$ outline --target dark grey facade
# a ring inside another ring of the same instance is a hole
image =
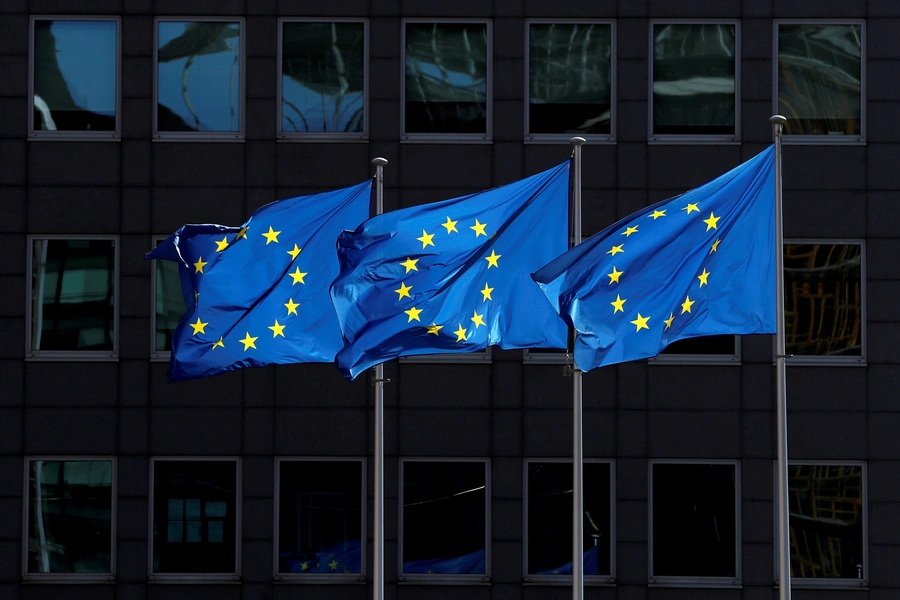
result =
[[[863,143],[791,143],[784,146],[784,233],[789,240],[858,240],[864,244],[863,359],[853,364],[788,364],[789,459],[864,464],[865,586],[796,588],[793,597],[887,600],[900,594],[900,448],[895,435],[900,425],[900,320],[896,293],[900,293],[900,84],[900,4],[889,0],[704,2],[679,0],[619,2],[335,2],[163,0],[3,0],[0,9],[0,314],[0,599],[169,599],[366,598],[371,596],[373,467],[366,467],[368,549],[365,559],[368,583],[298,584],[274,582],[275,458],[284,457],[373,457],[374,390],[366,376],[348,384],[331,364],[306,364],[243,370],[177,384],[166,384],[166,361],[152,358],[153,272],[143,253],[184,223],[241,224],[255,209],[273,200],[352,185],[372,175],[371,158],[385,156],[385,211],[448,198],[511,182],[563,162],[571,150],[567,142],[525,143],[526,19],[614,20],[614,139],[584,145],[584,235],[590,235],[642,207],[700,185],[755,155],[772,141],[774,19],[864,20]],[[595,370],[584,376],[584,456],[615,461],[614,584],[588,585],[584,596],[594,599],[768,599],[777,597],[774,533],[775,387],[772,336],[744,336],[734,362],[635,362]],[[523,352],[494,350],[484,364],[387,362],[385,395],[386,591],[392,598],[559,599],[572,594],[567,586],[524,582],[524,460],[572,457],[572,391],[562,365],[523,360]],[[398,582],[399,471],[402,458],[476,458],[489,460],[490,585],[457,585]],[[239,582],[166,584],[148,581],[152,457],[232,457],[241,462]],[[29,18],[40,15],[121,17],[120,136],[115,140],[29,139]],[[28,459],[37,457],[115,457],[115,581],[85,584],[23,581]],[[649,460],[736,461],[739,478],[739,585],[650,586]],[[154,140],[154,17],[180,16],[244,18],[244,136],[238,141]],[[278,17],[352,17],[368,19],[368,140],[278,141]],[[737,20],[740,26],[738,141],[730,143],[650,143],[648,29],[652,19]],[[491,24],[490,140],[479,143],[401,140],[402,18],[483,19]],[[79,360],[27,357],[30,236],[115,236],[118,251],[116,359]]]

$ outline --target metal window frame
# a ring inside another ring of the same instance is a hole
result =
[[[648,459],[648,587],[703,588],[738,589],[742,588],[742,538],[741,505],[742,501],[741,480],[741,461],[737,459]],[[734,500],[735,520],[735,577],[671,576],[657,576],[653,574],[654,535],[653,518],[654,466],[658,464],[679,465],[732,465],[734,469],[735,496]]]
[[[858,238],[788,238],[783,240],[784,245],[813,245],[818,244],[841,245],[858,245],[860,249],[860,288],[861,302],[860,319],[861,353],[860,357],[850,356],[824,356],[790,355],[785,358],[786,365],[815,366],[867,366],[867,318],[866,299],[867,295],[866,252],[866,239]],[[775,345],[775,339],[773,336],[773,365],[777,352]]]
[[[572,575],[545,575],[528,573],[528,554],[529,534],[528,523],[529,519],[528,470],[530,465],[534,463],[551,463],[572,465],[572,459],[560,458],[526,458],[523,462],[523,488],[524,492],[523,501],[524,506],[523,515],[523,581],[527,584],[558,585],[572,586]],[[584,575],[584,583],[587,585],[615,587],[616,580],[616,464],[614,459],[585,458],[582,464],[609,464],[609,502],[610,510],[609,514],[610,538],[609,542],[610,558],[610,573],[606,575]]]
[[[117,558],[116,553],[117,529],[117,457],[102,455],[98,456],[86,455],[63,456],[55,455],[25,455],[24,460],[24,468],[21,571],[23,582],[49,584],[82,584],[115,583]],[[38,461],[79,462],[111,462],[111,479],[110,550],[110,573],[28,573],[28,535],[30,511],[29,493],[30,463]]]
[[[62,141],[120,141],[122,129],[121,121],[122,99],[121,87],[122,79],[122,37],[121,16],[109,15],[33,15],[29,17],[28,44],[28,99],[29,103],[27,114],[28,140],[33,141],[43,140]],[[34,35],[34,26],[36,21],[110,21],[116,24],[116,54],[115,91],[116,123],[114,131],[99,131],[95,132],[83,131],[47,131],[34,129],[34,56],[35,52]]]
[[[276,140],[286,142],[367,142],[369,138],[369,121],[370,117],[369,102],[369,18],[333,17],[279,17],[277,28],[277,70],[276,74],[277,84],[276,109]],[[361,23],[363,27],[364,42],[363,50],[363,129],[360,133],[352,132],[290,132],[282,130],[283,114],[283,74],[282,70],[283,62],[283,38],[284,26],[289,23]]]
[[[791,574],[790,581],[791,587],[810,589],[868,589],[869,581],[868,522],[868,486],[867,465],[866,461],[850,460],[794,460],[788,459],[788,467],[805,465],[816,466],[858,466],[862,468],[862,532],[863,554],[862,571],[865,576],[861,579],[834,578],[828,579],[796,577]],[[777,542],[778,538],[777,529],[778,525],[777,502],[773,512],[773,534],[774,546],[773,577],[776,589],[780,586],[778,567],[780,548]],[[778,467],[777,462],[773,462],[773,490],[777,490],[777,483]]]
[[[194,16],[187,15],[183,16],[155,16],[153,22],[153,51],[152,96],[153,100],[152,115],[152,141],[231,142],[241,142],[245,141],[246,127],[245,123],[246,117],[246,25],[244,17],[236,17]],[[159,72],[158,54],[159,46],[159,24],[166,22],[215,22],[238,23],[240,30],[240,44],[238,94],[240,101],[238,113],[238,131],[222,132],[204,132],[200,131],[184,132],[158,131],[158,124],[159,100],[158,96]]]
[[[155,341],[157,320],[156,307],[157,275],[157,259],[151,259],[150,305],[150,353],[149,355],[151,362],[169,362],[171,355],[171,351],[164,351],[156,349]],[[155,247],[169,236],[155,235],[151,237],[151,244]]]
[[[411,457],[399,459],[398,492],[398,584],[439,585],[490,585],[491,573],[491,550],[492,546],[491,529],[491,462],[489,458],[453,457]],[[430,463],[480,463],[484,465],[485,487],[485,574],[407,574],[403,572],[404,506],[404,488],[405,478],[404,467],[407,462]]]
[[[523,128],[524,142],[533,144],[540,143],[558,144],[569,141],[575,134],[582,137],[590,143],[597,144],[615,144],[617,116],[616,107],[617,75],[617,56],[616,19],[592,19],[588,20],[568,18],[538,18],[525,20],[524,73],[524,117]],[[530,116],[530,39],[531,25],[553,25],[551,24],[570,25],[574,24],[583,25],[608,25],[610,29],[610,134],[536,133],[529,132]]]
[[[649,33],[648,58],[648,94],[647,98],[648,114],[648,144],[667,145],[680,144],[725,145],[741,145],[741,19],[650,19],[648,29]],[[734,55],[735,75],[735,88],[734,92],[735,108],[734,134],[658,134],[654,132],[653,73],[655,56],[654,49],[654,26],[663,25],[733,25],[735,29],[735,51]]]
[[[148,504],[148,553],[147,562],[148,582],[162,584],[208,584],[212,583],[225,584],[232,583],[237,584],[241,583],[242,518],[243,505],[242,488],[242,457],[226,456],[150,456]],[[154,544],[155,465],[159,462],[229,462],[234,463],[236,481],[235,500],[235,573],[161,573],[153,571]]]
[[[365,584],[367,573],[366,565],[367,531],[367,468],[367,462],[365,457],[276,457],[274,463],[275,472],[274,477],[274,492],[273,573],[274,583],[307,584]],[[289,462],[330,462],[359,463],[361,470],[361,529],[360,533],[362,542],[361,561],[361,572],[349,574],[339,573],[312,573],[308,574],[286,573],[279,572],[280,522],[281,465]]]
[[[484,350],[480,351],[457,353],[435,354],[425,354],[399,357],[399,362],[405,364],[445,363],[452,364],[491,364],[492,360],[492,350],[493,346],[489,346]]]
[[[25,361],[54,361],[117,362],[119,358],[119,317],[120,275],[119,271],[120,259],[120,235],[42,234],[29,234],[26,239],[26,278],[31,279],[33,275],[33,245],[36,240],[108,240],[114,242],[114,295],[113,318],[114,322],[113,341],[113,349],[109,351],[87,350],[83,351],[75,350],[32,350],[32,321],[34,317],[32,313],[32,285],[26,282],[25,297],[26,308],[25,321]]]
[[[679,354],[665,354],[661,353],[647,360],[648,365],[714,365],[737,366],[741,365],[741,335],[734,335],[734,354],[691,354],[687,353]]]
[[[835,19],[773,19],[773,25],[772,84],[773,88],[772,103],[772,114],[778,114],[779,102],[778,74],[779,60],[779,28],[781,24],[796,25],[859,25],[861,38],[860,69],[860,135],[853,136],[839,135],[820,135],[784,134],[782,138],[784,145],[866,145],[866,63],[867,59],[866,42],[866,19],[833,18]]]
[[[401,53],[400,64],[400,143],[493,143],[493,45],[492,19],[478,18],[402,18],[400,24],[401,29],[400,36]],[[486,92],[485,100],[486,122],[485,133],[406,133],[406,78],[407,24],[429,24],[483,24],[486,29]]]

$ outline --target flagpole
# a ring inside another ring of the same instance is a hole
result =
[[[775,212],[776,226],[775,230],[776,284],[776,379],[777,413],[777,444],[778,486],[777,484],[778,532],[779,600],[791,600],[790,574],[790,551],[788,481],[786,383],[784,313],[783,219],[782,210],[782,144],[783,126],[786,122],[786,118],[780,115],[774,115],[768,120],[774,125],[775,157]]]
[[[584,582],[583,537],[583,437],[582,373],[573,361],[572,377],[573,381],[573,516],[572,522],[573,528],[572,548],[573,552],[572,570],[573,576],[573,600],[583,600]],[[581,244],[581,174],[582,146],[587,141],[580,137],[573,137],[570,141],[573,147],[572,188],[572,230],[571,247]],[[574,335],[570,335],[570,351],[573,351]]]
[[[374,463],[374,510],[373,571],[373,600],[384,600],[384,413],[383,409],[384,401],[384,381],[383,363],[374,366],[375,408]],[[376,170],[375,205],[375,216],[383,214],[383,167],[389,162],[381,157],[376,157],[371,161]]]

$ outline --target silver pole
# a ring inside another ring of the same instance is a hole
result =
[[[373,600],[384,600],[384,418],[384,381],[383,364],[379,364],[374,367],[375,405],[375,424],[374,447],[375,460],[374,469],[374,524],[373,577]],[[383,168],[388,162],[385,158],[377,157],[371,161],[376,170],[375,215],[383,215]]]
[[[575,363],[572,371],[573,383],[573,539],[573,558],[572,567],[573,579],[573,600],[583,600],[584,584],[583,537],[583,419],[582,392],[582,373]],[[586,140],[580,137],[574,137],[569,141],[573,146],[573,162],[571,183],[572,187],[572,221],[573,227],[571,243],[573,247],[581,243],[581,152]],[[574,345],[574,336],[570,336],[570,344]]]
[[[775,155],[775,190],[776,296],[776,383],[777,409],[777,444],[778,484],[777,488],[778,530],[779,600],[790,600],[790,556],[788,478],[786,385],[784,313],[783,221],[782,208],[782,133],[786,118],[780,115],[775,115],[768,120],[774,125]]]

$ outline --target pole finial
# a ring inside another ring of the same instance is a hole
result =
[[[372,159],[371,163],[376,167],[381,166],[388,164],[388,160],[382,157],[377,157],[373,159]]]
[[[580,137],[574,137],[570,139],[570,143],[574,146],[579,146],[583,145],[587,142],[584,138]]]
[[[773,115],[773,116],[769,118],[769,122],[773,124],[774,125],[783,125],[785,124],[787,119],[784,116],[780,115]]]

